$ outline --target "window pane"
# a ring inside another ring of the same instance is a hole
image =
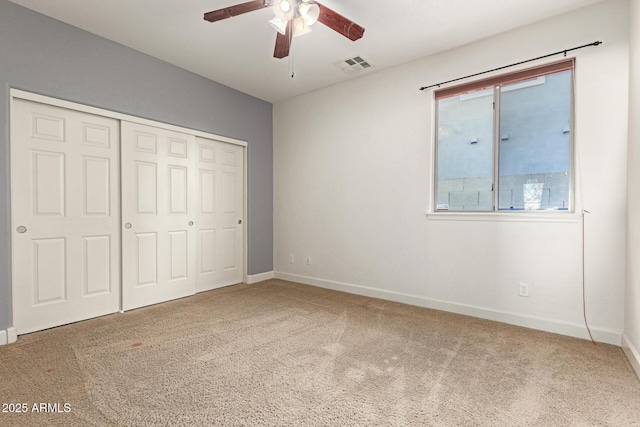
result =
[[[489,89],[437,100],[438,127],[437,134],[437,173],[436,186],[438,210],[454,210],[489,211],[493,210],[492,182],[493,158],[493,90]]]
[[[563,71],[534,79],[501,86],[500,99],[499,166],[498,205],[499,209],[522,210],[569,209],[570,195],[571,85],[572,71]]]

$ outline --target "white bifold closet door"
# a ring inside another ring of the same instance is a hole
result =
[[[120,307],[119,264],[120,253],[119,228],[118,121],[111,119],[33,102],[15,99],[12,106],[11,132],[12,285],[14,325],[19,335],[115,312]]]
[[[199,292],[242,282],[244,259],[243,249],[244,237],[244,225],[242,220],[244,216],[244,158],[243,147],[222,142],[198,137],[196,141],[197,151],[196,155],[198,192],[196,225],[197,229],[197,280],[197,291]]]
[[[196,257],[195,208],[195,136],[123,121],[121,125],[122,144],[121,151],[122,197],[122,253],[123,309],[127,310],[187,296],[196,293],[195,261]]]

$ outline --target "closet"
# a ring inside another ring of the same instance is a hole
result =
[[[11,171],[13,324],[21,334],[192,295],[197,292],[242,282],[244,275],[244,145],[211,135],[60,101],[54,105],[13,97],[11,111]]]

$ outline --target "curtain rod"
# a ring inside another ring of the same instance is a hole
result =
[[[598,46],[603,43],[600,40],[595,42],[572,48],[563,50],[549,54],[534,58],[503,66],[489,70],[484,71],[462,77],[435,84],[429,86],[425,86],[420,88],[421,91],[431,88],[454,82],[472,77],[496,71],[515,66],[545,58],[561,54],[565,56],[568,52],[592,46]]]

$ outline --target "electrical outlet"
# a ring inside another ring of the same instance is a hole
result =
[[[295,262],[294,255],[290,254],[292,255],[289,255],[289,263],[293,263],[292,264]]]
[[[519,295],[523,297],[528,297],[529,295],[529,284],[521,283],[519,285]]]
[[[306,258],[306,265],[311,265],[312,263],[311,259],[308,255]]]

